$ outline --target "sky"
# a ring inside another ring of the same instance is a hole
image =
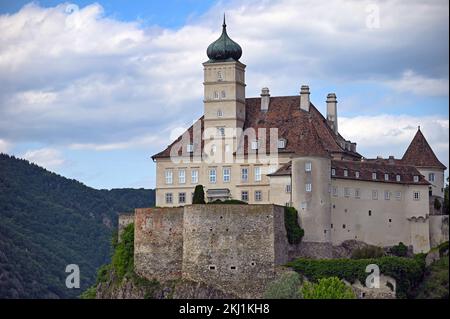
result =
[[[326,93],[335,92],[338,99],[338,117],[340,134],[358,144],[357,150],[365,157],[388,156],[402,157],[419,126],[442,163],[449,165],[449,2],[445,0],[422,1],[418,0],[347,0],[211,1],[189,0],[143,1],[36,1],[0,1],[0,151],[26,159],[64,176],[76,179],[94,188],[155,187],[155,166],[150,156],[160,151],[203,114],[203,63],[207,60],[206,47],[220,36],[223,12],[227,15],[228,35],[243,47],[241,62],[246,64],[246,97],[259,96],[262,87],[268,87],[272,96],[297,95],[302,84],[310,85],[312,103],[325,115]]]

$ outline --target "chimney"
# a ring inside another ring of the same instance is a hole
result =
[[[300,95],[300,108],[305,111],[309,112],[310,104],[310,95],[309,86],[305,85],[303,85],[301,86]]]
[[[333,130],[335,134],[338,134],[338,130],[337,111],[337,103],[336,94],[334,93],[329,93],[327,96],[326,105],[327,103],[327,119],[330,126]]]
[[[268,111],[270,102],[270,97],[269,90],[267,87],[263,87],[261,91],[261,111],[265,111],[264,112]]]

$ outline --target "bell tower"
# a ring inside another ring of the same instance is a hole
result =
[[[229,37],[226,29],[225,16],[224,17],[222,32],[221,37],[208,46],[207,53],[209,60],[203,64],[204,68],[204,127],[211,132],[216,132],[219,136],[226,132],[227,133],[227,139],[232,137],[228,135],[231,129],[242,128],[245,120],[245,65],[238,61],[242,54],[242,50],[240,46]]]

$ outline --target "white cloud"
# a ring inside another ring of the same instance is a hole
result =
[[[380,155],[386,157],[393,154],[396,158],[401,158],[412,140],[417,131],[418,125],[429,143],[440,160],[448,167],[449,162],[449,158],[448,154],[449,150],[449,119],[434,117],[416,117],[404,115],[380,115],[378,116],[359,116],[351,118],[343,117],[339,118],[339,129],[342,135],[346,138],[358,143],[357,150],[364,156],[373,158]]]
[[[54,169],[59,167],[66,163],[61,152],[55,149],[49,148],[40,148],[42,149],[30,150],[21,156],[29,161],[48,169]]]
[[[443,79],[425,77],[417,74],[413,70],[408,70],[403,73],[401,78],[397,80],[391,80],[386,82],[386,84],[401,92],[411,92],[417,95],[432,96],[445,96],[449,94],[449,82],[448,78],[441,78]]]
[[[9,144],[6,140],[0,139],[0,153],[7,153],[10,148],[10,142]]]

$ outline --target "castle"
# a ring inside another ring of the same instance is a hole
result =
[[[427,252],[433,246],[448,239],[448,216],[442,214],[445,166],[438,160],[419,128],[401,160],[393,157],[371,159],[365,158],[357,152],[356,143],[345,139],[338,131],[337,99],[335,93],[329,93],[326,99],[327,115],[323,116],[311,102],[309,87],[302,85],[298,96],[271,97],[268,88],[263,88],[259,98],[247,98],[245,94],[245,65],[239,61],[242,54],[242,48],[228,36],[224,19],[222,35],[206,49],[209,60],[204,63],[204,114],[181,136],[164,150],[151,157],[156,163],[156,209],[137,209],[135,215],[135,259],[137,272],[147,277],[166,278],[186,278],[213,283],[223,288],[230,284],[239,292],[239,285],[251,279],[255,288],[259,277],[268,278],[276,265],[282,264],[295,255],[315,257],[333,257],[333,248],[348,240],[353,240],[384,247],[396,245],[401,242],[411,247],[414,252]],[[300,248],[293,249],[286,241],[283,212],[282,205],[297,208],[299,223],[305,232]],[[195,185],[204,185],[208,201],[236,199],[246,202],[251,205],[191,205]],[[121,223],[127,223],[130,217],[124,216]]]

